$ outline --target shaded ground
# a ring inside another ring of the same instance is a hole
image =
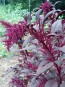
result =
[[[8,82],[9,82],[11,77],[13,73],[13,72],[8,73],[8,75],[6,75],[5,72],[6,74],[6,71],[10,69],[12,67],[19,63],[18,61],[18,57],[19,59],[21,57],[19,53],[17,53],[13,56],[11,55],[10,54],[8,58],[1,58],[1,55],[0,58],[0,87],[10,87],[8,86]],[[3,38],[0,38],[0,43],[4,43],[2,42],[3,40]],[[4,75],[5,73],[5,75],[6,76],[2,76]],[[1,50],[0,49],[0,51],[1,51]],[[17,55],[17,56],[16,57],[16,55]]]
[[[11,77],[13,73],[9,73],[8,75],[3,77],[3,73],[4,75],[8,69],[18,63],[18,61],[16,57],[13,58],[9,60],[10,59],[2,59],[1,57],[0,62],[0,87],[8,87],[8,85],[7,85],[10,80]]]

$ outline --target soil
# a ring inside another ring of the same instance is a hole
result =
[[[18,59],[19,58],[15,57],[11,59],[4,58],[6,59],[2,58],[0,60],[0,87],[8,87],[8,84],[13,73],[13,72],[6,73],[8,72],[6,71],[10,69],[10,67],[16,66],[14,65],[18,64]]]

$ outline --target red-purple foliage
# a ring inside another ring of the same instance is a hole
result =
[[[6,22],[1,21],[2,24],[7,28],[6,31],[6,35],[5,35],[7,38],[5,43],[6,43],[8,48],[10,48],[14,43],[20,45],[18,44],[22,45],[22,48],[17,50],[20,51],[20,52],[22,56],[19,60],[19,62],[21,63],[14,67],[12,67],[12,70],[14,70],[14,74],[12,78],[10,84],[11,82],[10,87],[42,87],[65,87],[65,19],[58,19],[57,17],[61,10],[51,9],[51,5],[49,1],[48,3],[47,1],[43,3],[41,8],[44,13],[43,15],[43,12],[42,14],[40,8],[39,10],[36,14],[36,18],[38,18],[39,19],[35,21],[37,22],[32,23],[24,19],[24,21],[22,22],[17,23],[19,24],[14,24],[12,25]],[[48,16],[52,15],[53,17],[52,19]],[[44,17],[40,19],[41,15],[42,17],[44,14]],[[23,41],[21,43],[21,41],[23,37]],[[27,35],[27,38],[24,37]],[[38,12],[38,16],[37,14]],[[31,18],[33,18],[32,16]],[[29,19],[28,17],[27,19]],[[47,28],[46,26],[47,24]]]
[[[25,87],[23,82],[22,79],[21,81],[19,77],[19,80],[16,76],[15,78],[12,78],[12,83],[17,87]]]

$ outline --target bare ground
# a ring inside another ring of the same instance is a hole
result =
[[[11,77],[13,73],[9,72],[11,73],[8,73],[8,75],[5,74],[7,70],[11,67],[12,67],[17,64],[18,64],[18,61],[16,57],[15,57],[11,59],[5,59],[1,58],[0,61],[0,87],[8,87],[8,82],[9,82]],[[4,75],[4,76],[3,77],[3,75]]]

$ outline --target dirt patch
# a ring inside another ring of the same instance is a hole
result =
[[[18,59],[19,58],[15,57],[11,59],[5,59],[1,58],[0,61],[0,87],[8,87],[8,82],[9,82],[11,77],[13,73],[13,72],[8,73],[8,74],[7,76],[6,71],[10,69],[10,67],[12,67],[19,63],[18,60]]]

